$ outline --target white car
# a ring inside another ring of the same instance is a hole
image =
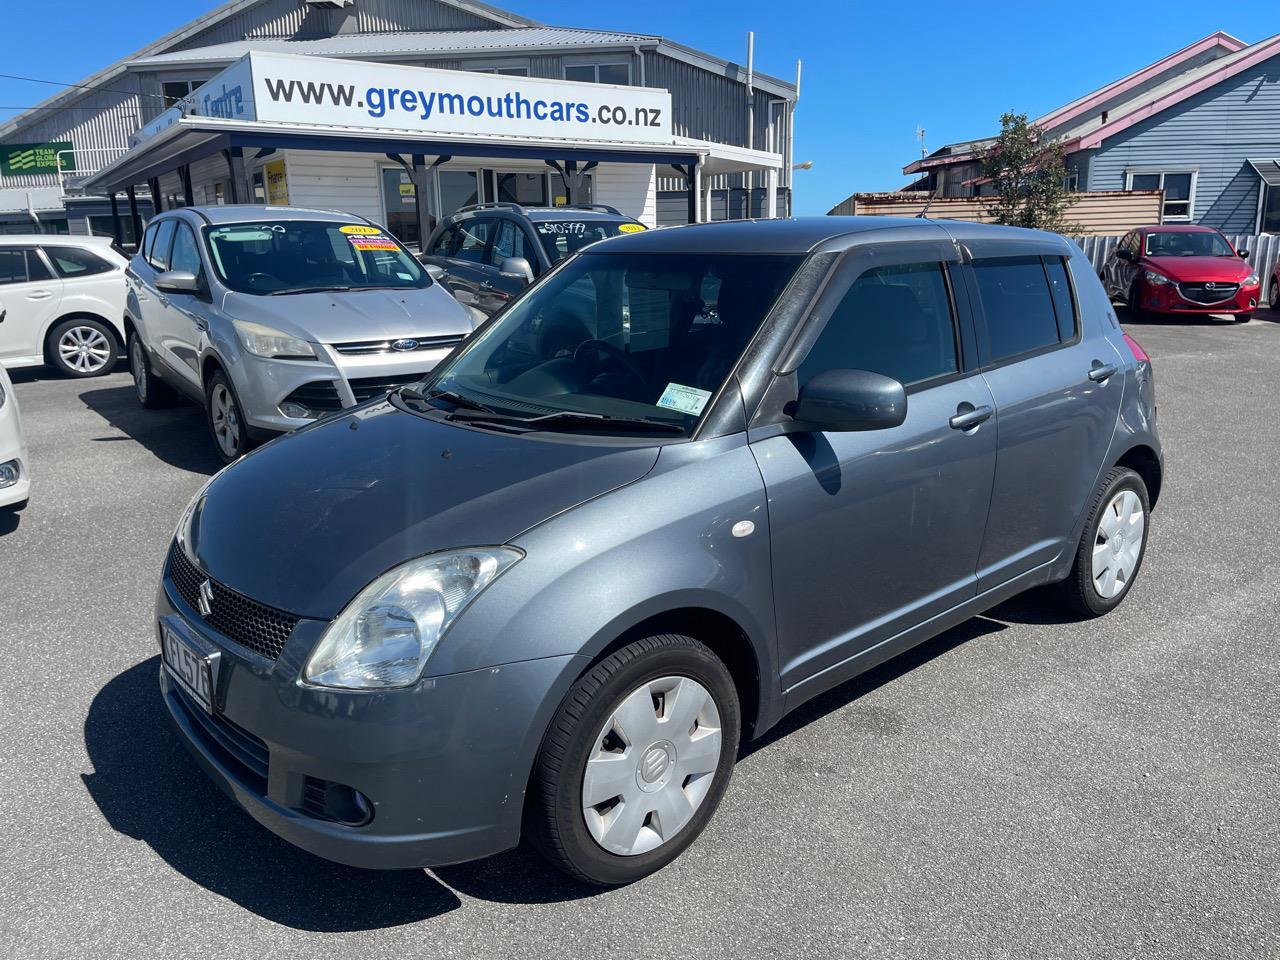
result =
[[[127,260],[112,249],[109,238],[56,235],[0,236],[0,363],[11,369],[48,363],[71,377],[94,377],[109,373],[123,352]]]
[[[0,364],[0,508],[20,508],[25,505],[29,495],[30,479],[21,418],[11,382],[4,366]]]

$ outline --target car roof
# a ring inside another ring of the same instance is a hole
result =
[[[1138,228],[1139,232],[1144,234],[1157,233],[1221,233],[1215,228],[1201,225],[1183,224],[1176,224],[1172,225],[1149,225]]]
[[[634,218],[620,212],[612,212],[603,209],[578,206],[523,206],[512,204],[485,204],[459,210],[446,219],[453,221],[485,216],[524,218],[533,222],[558,221],[562,220],[612,222],[639,222]]]
[[[110,247],[113,242],[113,238],[101,236],[94,236],[59,234],[13,234],[11,235],[0,235],[0,244],[80,246],[103,247]]]
[[[301,220],[343,223],[371,223],[365,217],[344,211],[255,204],[232,204],[182,207],[159,215],[190,213],[211,224],[234,224],[264,219],[277,220]]]
[[[1065,245],[1060,237],[1038,231],[984,224],[916,218],[815,216],[789,219],[765,219],[725,221],[667,228],[619,236],[592,246],[592,252],[611,253],[739,253],[806,254],[828,244],[851,245],[855,242],[927,240],[1008,239],[1050,238]]]

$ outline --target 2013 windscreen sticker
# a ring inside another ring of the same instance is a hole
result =
[[[655,405],[665,408],[672,409],[693,416],[699,416],[712,395],[711,392],[675,383],[669,383]]]

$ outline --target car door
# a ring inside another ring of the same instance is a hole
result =
[[[487,315],[491,316],[505,306],[528,286],[528,281],[520,277],[502,274],[502,264],[510,258],[521,258],[530,264],[531,270],[536,268],[529,247],[532,242],[523,228],[515,220],[504,219],[498,221],[487,259],[487,267],[479,288],[476,306]]]
[[[40,362],[46,333],[51,322],[57,317],[63,290],[63,282],[57,278],[35,246],[19,245],[0,245],[0,362]]]
[[[970,326],[967,297],[957,296],[952,274],[960,262],[957,247],[948,242],[914,242],[855,249],[828,287],[765,400],[767,406],[778,389],[793,399],[800,386],[825,369],[868,369],[903,381],[908,391],[906,420],[896,428],[865,432],[787,432],[785,423],[751,428],[752,447],[767,490],[782,687],[785,691],[821,674],[842,677],[855,667],[850,661],[900,633],[975,596],[975,576],[995,467],[996,431],[992,398],[960,330]]]
[[[452,229],[441,265],[446,269],[447,274],[445,282],[459,303],[480,309],[479,302],[483,283],[491,278],[491,272],[488,266],[489,250],[497,222],[494,218],[476,217],[459,221]]]
[[[1125,378],[1117,375],[1121,358],[1103,335],[1100,311],[1081,312],[1073,271],[1087,282],[1088,265],[1080,254],[1071,262],[1061,244],[1054,241],[1001,241],[966,242],[973,259],[967,272],[974,301],[983,373],[999,413],[999,449],[989,517],[978,570],[978,590],[988,589],[1052,561],[1075,546],[1073,531],[1096,483],[1110,445],[1121,402]]]
[[[199,296],[186,293],[162,293],[163,325],[171,354],[180,365],[177,371],[194,384],[201,384],[200,363],[201,351],[208,325],[207,306]],[[206,290],[207,277],[195,233],[189,224],[179,221],[176,225],[167,264],[168,270],[188,272],[196,276]]]
[[[156,234],[147,251],[147,270],[139,272],[146,298],[139,297],[148,343],[154,354],[168,370],[190,380],[190,365],[185,358],[190,352],[190,331],[169,308],[169,295],[159,290],[156,285],[157,278],[169,270],[169,262],[178,221],[172,217],[158,221]]]

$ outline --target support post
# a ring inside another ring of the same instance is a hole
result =
[[[112,221],[114,242],[117,247],[123,247],[122,227],[117,194],[113,188],[110,195]]]
[[[180,167],[180,173],[184,196],[184,204],[188,207],[194,206],[194,194],[191,175],[190,164],[185,164]]]
[[[153,177],[147,179],[148,188],[151,193],[153,212],[157,214],[164,210],[164,206],[160,188],[160,182],[158,177]]]
[[[142,224],[137,202],[135,186],[129,185],[127,188],[127,195],[129,200],[131,221],[133,225],[135,241],[138,249],[141,249]]]
[[[231,194],[231,203],[236,204],[248,202],[248,198],[242,201],[241,197],[247,187],[246,172],[243,149],[239,146],[234,146],[223,152],[227,159],[230,174]]]
[[[778,182],[779,176],[779,169],[770,167],[766,172],[765,205],[764,218],[769,219],[776,218]]]
[[[427,252],[427,242],[434,228],[433,218],[429,207],[428,189],[430,181],[424,155],[416,153],[412,155],[411,177],[415,190],[415,209],[418,233],[418,244],[420,252],[424,254]]]

